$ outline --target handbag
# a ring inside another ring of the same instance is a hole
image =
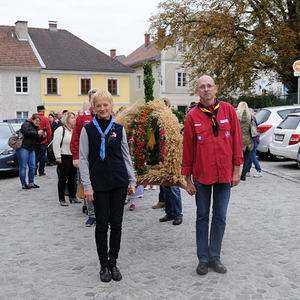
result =
[[[84,187],[82,183],[80,183],[79,188],[77,194],[79,198],[84,199],[85,198],[84,191]]]
[[[259,136],[259,132],[257,130],[257,126],[254,119],[252,117],[251,122],[251,134],[252,138]]]
[[[10,137],[8,141],[8,145],[15,150],[21,148],[24,138],[24,137],[23,133],[19,130],[15,131]]]

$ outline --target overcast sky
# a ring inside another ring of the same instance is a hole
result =
[[[157,12],[157,6],[162,0],[49,0],[0,0],[0,25],[8,25],[13,26],[17,20],[28,21],[28,27],[47,28],[49,20],[58,22],[58,29],[65,29],[102,51],[109,55],[110,49],[117,49],[117,55],[127,55],[144,43],[144,34],[149,28],[149,18],[151,14]]]

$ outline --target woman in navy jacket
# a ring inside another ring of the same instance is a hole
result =
[[[84,186],[85,196],[88,201],[93,201],[96,219],[96,224],[95,235],[98,255],[101,267],[100,272],[100,279],[104,282],[108,282],[112,279],[118,281],[123,278],[116,264],[120,247],[122,224],[123,213],[126,194],[134,194],[136,181],[129,152],[125,131],[122,125],[115,123],[112,116],[113,102],[112,96],[108,91],[100,90],[93,95],[91,102],[95,115],[92,122],[82,128],[80,137],[79,148],[79,165],[82,182]],[[108,226],[110,227],[109,251],[108,248]]]

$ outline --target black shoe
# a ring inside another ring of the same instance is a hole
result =
[[[22,189],[28,189],[32,188],[28,185],[26,184],[22,186]]]
[[[120,281],[122,278],[122,276],[119,270],[115,264],[114,266],[110,266],[110,270],[112,279],[115,281]]]
[[[34,184],[29,184],[29,187],[32,188],[39,188],[41,187],[37,185],[33,183]]]
[[[39,176],[43,176],[47,174],[44,172],[45,173],[40,173]]]
[[[216,258],[218,259],[215,259],[209,262],[208,265],[211,268],[216,272],[218,273],[222,273],[223,274],[227,272],[227,270],[225,266],[220,262],[220,259]]]
[[[196,272],[200,275],[206,275],[208,272],[208,263],[204,262],[199,262],[198,267],[197,265]]]
[[[180,225],[183,221],[182,217],[175,217],[175,219],[174,219],[172,224],[175,225]]]
[[[101,267],[100,274],[100,278],[102,282],[110,282],[112,277],[112,276],[108,267]]]
[[[167,215],[166,215],[158,220],[161,222],[166,222],[174,219],[174,217],[171,217]]]

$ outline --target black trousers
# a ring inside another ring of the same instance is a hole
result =
[[[72,155],[62,155],[61,158],[62,162],[61,164],[57,163],[58,184],[58,191],[59,201],[65,201],[65,188],[66,184],[68,185],[69,197],[70,198],[76,198],[76,192],[77,188],[76,177],[77,170],[73,165],[73,160]]]
[[[245,180],[248,167],[250,158],[250,152],[247,147],[245,151],[243,151],[244,161],[241,175],[241,179],[244,180]]]
[[[127,192],[127,188],[119,188],[114,190],[106,191],[94,192],[94,205],[96,221],[95,237],[98,255],[101,266],[104,267],[110,265],[115,265],[117,260],[120,248],[122,225],[124,206],[125,201]],[[109,252],[108,249],[108,228],[110,224]]]

